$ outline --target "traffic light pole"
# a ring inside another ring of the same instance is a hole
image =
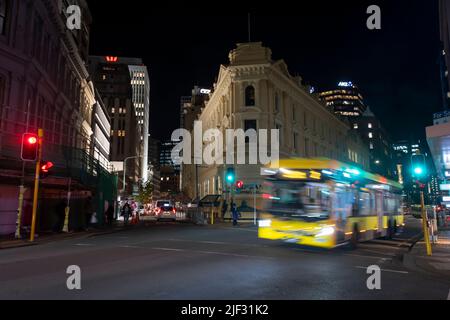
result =
[[[18,212],[16,224],[16,229],[15,238],[20,240],[21,236],[21,229],[23,210],[23,203],[25,191],[25,161],[22,161],[22,169],[21,184],[19,188],[18,210]],[[26,128],[26,132],[28,132],[29,128],[30,103],[30,100],[28,100],[27,109],[27,117]]]
[[[44,130],[39,128],[38,133],[38,158],[36,164],[36,169],[34,187],[33,205],[32,218],[31,232],[30,237],[30,242],[33,242],[35,237],[36,220],[37,212],[38,198],[39,186],[40,170],[42,155],[42,143],[44,134]]]
[[[424,236],[426,244],[427,254],[429,256],[433,255],[432,254],[432,250],[429,235],[429,231],[427,223],[427,216],[425,208],[424,199],[424,192],[422,191],[420,191],[421,204],[422,218],[422,223]]]

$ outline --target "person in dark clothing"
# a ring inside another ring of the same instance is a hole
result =
[[[65,219],[66,200],[62,200],[56,207],[56,221],[54,225],[53,230],[55,232],[61,232],[63,228]]]
[[[232,214],[233,226],[236,226],[238,223],[239,215],[239,211],[238,213],[237,207],[235,203],[233,203],[232,206],[231,212]]]
[[[111,226],[113,224],[114,214],[114,205],[112,203],[108,203],[108,208],[106,212],[106,213],[108,224],[109,225]]]
[[[88,197],[86,201],[84,209],[85,219],[85,230],[89,230],[90,222],[94,211],[93,207],[92,198],[90,197]]]
[[[127,225],[128,225],[129,219],[132,212],[131,207],[128,202],[127,203],[126,202],[122,208],[122,215],[124,218],[124,224]]]
[[[222,208],[222,220],[226,219],[225,218],[225,215],[228,209],[228,205],[226,200],[224,200]]]

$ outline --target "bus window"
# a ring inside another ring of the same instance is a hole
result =
[[[329,188],[326,184],[304,183],[285,181],[274,181],[271,187],[270,194],[267,204],[267,209],[273,214],[280,214],[284,216],[303,218],[308,218],[327,219],[329,215],[330,205],[330,193]]]
[[[363,216],[367,216],[371,215],[371,197],[369,193],[365,192],[360,192],[359,196],[359,215]]]

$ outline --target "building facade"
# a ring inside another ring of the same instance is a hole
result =
[[[369,168],[369,157],[367,148],[346,122],[339,119],[305,87],[303,86],[299,77],[294,77],[289,74],[286,63],[282,60],[274,61],[271,56],[271,50],[259,43],[238,44],[236,49],[229,52],[230,64],[220,66],[218,79],[210,98],[200,116],[204,132],[209,129],[219,129],[225,138],[225,129],[278,129],[280,133],[280,157],[327,157],[355,164],[365,169]],[[198,188],[201,196],[209,194],[220,194],[224,192],[224,173],[227,165],[216,164],[207,166],[188,165],[183,172],[183,191],[193,199]],[[236,179],[241,180],[246,184],[262,184],[263,178],[260,174],[261,165],[235,165]],[[196,180],[196,168],[199,172]]]
[[[319,97],[335,114],[347,117],[358,117],[362,115],[365,111],[366,107],[363,101],[363,97],[358,87],[351,82],[341,82],[338,84],[338,88],[322,92],[318,94]]]
[[[26,188],[25,199],[25,207],[29,208],[29,204],[33,187],[33,163],[26,163],[22,174],[22,162],[20,158],[21,134],[27,132],[36,133],[39,128],[44,129],[43,156],[45,161],[52,161],[55,166],[51,176],[41,182],[40,209],[47,214],[38,216],[39,221],[38,228],[47,229],[51,226],[55,203],[68,194],[60,190],[67,190],[69,183],[73,191],[71,199],[74,206],[84,201],[88,195],[95,195],[99,213],[105,200],[97,191],[99,176],[108,166],[107,160],[100,165],[94,158],[94,142],[93,118],[96,101],[94,88],[90,80],[86,65],[88,54],[91,17],[86,1],[82,0],[73,2],[81,7],[83,19],[80,30],[69,30],[66,25],[67,16],[66,9],[68,5],[66,1],[47,0],[2,0],[0,4],[0,195],[2,201],[2,209],[0,213],[0,234],[9,233],[15,228],[18,204],[19,185],[23,182]],[[24,217],[24,226],[30,222]]]
[[[358,132],[369,149],[371,166],[372,172],[387,177],[391,179],[395,178],[395,164],[393,160],[392,147],[392,143],[386,131],[382,126],[380,122],[370,109],[368,106],[367,108],[360,117],[349,117],[348,119],[353,129]]]
[[[133,89],[131,85],[131,79],[128,65],[120,62],[116,57],[89,56],[89,70],[94,83],[101,97],[111,119],[110,159],[114,172],[118,173],[120,182],[119,187],[128,197],[137,191],[140,176],[141,150],[141,135],[140,128],[137,124],[137,117],[135,108],[133,102]],[[125,180],[122,178],[125,174]]]

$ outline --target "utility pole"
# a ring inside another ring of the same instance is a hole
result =
[[[30,237],[30,241],[33,242],[35,237],[36,219],[37,214],[38,196],[39,188],[40,168],[42,156],[42,146],[44,134],[44,130],[42,129],[38,129],[38,158],[36,164],[36,169],[34,187],[33,205],[32,218],[31,232]]]
[[[16,224],[16,229],[15,236],[16,240],[21,238],[21,227],[23,211],[23,203],[25,190],[25,161],[23,161],[22,164],[22,169],[21,184],[19,188],[18,212]],[[25,132],[28,132],[29,128],[30,102],[30,100],[28,100],[27,107],[27,113],[26,128]]]
[[[424,235],[425,240],[426,244],[427,255],[430,256],[432,255],[432,250],[430,241],[429,232],[427,221],[427,214],[425,209],[424,198],[424,193],[422,189],[420,192],[421,203],[422,219],[422,224]]]

